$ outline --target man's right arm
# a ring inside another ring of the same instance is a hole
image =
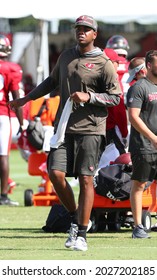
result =
[[[40,84],[29,93],[25,96],[21,98],[15,99],[11,101],[8,102],[9,105],[11,109],[15,109],[21,106],[23,106],[28,102],[32,100],[35,100],[51,92],[53,88],[52,79],[50,76],[47,78]]]

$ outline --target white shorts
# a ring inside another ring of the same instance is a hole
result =
[[[18,138],[18,134],[17,136],[20,127],[19,122],[17,118],[18,117],[11,117],[10,120],[11,120],[11,124],[12,136],[12,141],[11,139],[12,143],[17,143]]]
[[[20,138],[20,133],[18,133],[20,128],[20,125],[18,120],[17,117],[12,117],[10,118],[11,122],[12,138],[11,142],[13,143],[17,143],[18,141],[19,136]],[[25,119],[23,119],[23,125],[25,129],[26,129],[29,123],[29,121]]]
[[[0,155],[8,155],[9,153],[10,148],[11,134],[11,127],[10,120],[9,116],[3,116],[5,115],[1,116],[0,114]]]

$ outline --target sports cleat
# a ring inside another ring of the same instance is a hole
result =
[[[87,251],[88,250],[87,246],[87,242],[86,241],[83,237],[78,236],[75,242],[75,244],[73,248],[74,250],[79,251]]]
[[[78,229],[78,225],[71,223],[71,226],[69,232],[69,236],[65,243],[65,247],[68,248],[74,248],[72,247],[76,244],[75,243],[77,237]]]
[[[144,228],[142,224],[141,224],[137,226],[133,229],[132,238],[151,238],[147,233]]]
[[[11,200],[9,198],[5,198],[1,197],[0,200],[0,205],[13,206],[19,206],[19,203]]]

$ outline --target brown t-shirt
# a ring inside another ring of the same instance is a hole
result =
[[[107,109],[108,106],[114,106],[119,104],[121,91],[116,72],[112,63],[101,49],[97,54],[86,55],[81,55],[76,47],[63,51],[60,56],[55,66],[48,79],[40,87],[40,96],[44,95],[46,91],[45,88],[53,90],[59,87],[60,97],[60,105],[56,116],[55,127],[62,116],[61,115],[65,104],[71,93],[78,91],[90,92],[90,98],[89,102],[84,104],[84,106],[74,105],[68,122],[66,131],[67,133],[90,134],[105,135],[106,131],[106,118],[108,114]],[[39,97],[39,90],[31,93],[31,98],[35,99]]]
[[[60,120],[60,115],[67,99],[73,92],[78,91],[90,92],[90,101],[82,106],[78,105],[74,106],[67,126],[66,132],[70,133],[87,134],[100,134],[105,135],[106,128],[106,118],[108,114],[107,110],[107,106],[113,106],[119,104],[119,95],[121,91],[115,70],[111,61],[106,56],[103,51],[100,55],[94,56],[86,56],[80,55],[76,48],[72,48],[63,52],[60,57],[52,73],[52,78],[56,81],[60,80],[60,85],[61,101],[59,109],[57,116]]]

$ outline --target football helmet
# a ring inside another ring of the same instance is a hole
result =
[[[11,45],[9,39],[5,36],[1,34],[0,35],[0,57],[7,57],[11,52]]]
[[[130,48],[128,42],[123,36],[119,35],[114,35],[110,38],[109,38],[108,42],[107,40],[106,48],[119,49],[121,48],[127,50]]]
[[[115,161],[114,162],[114,163],[119,164],[123,164],[132,165],[131,156],[129,152],[125,153],[124,153],[117,157]]]
[[[127,52],[130,48],[128,42],[123,36],[119,35],[114,35],[108,39],[106,46],[106,48],[110,48],[114,49],[117,53],[118,55],[122,55],[127,56],[128,53]]]

